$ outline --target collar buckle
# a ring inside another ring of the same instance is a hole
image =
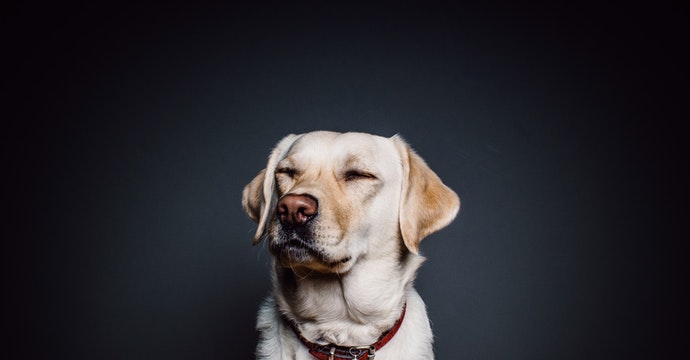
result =
[[[353,358],[352,360],[356,360],[360,359],[360,356],[367,355],[367,359],[374,359],[375,357],[375,353],[376,347],[373,345],[369,345],[367,346],[363,346],[351,347],[349,350],[350,355],[354,357]]]

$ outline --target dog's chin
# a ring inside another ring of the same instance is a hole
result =
[[[280,266],[297,270],[308,270],[329,273],[341,273],[345,272],[351,268],[353,262],[351,256],[345,256],[337,258],[330,255],[327,252],[312,244],[298,239],[292,239],[281,243],[271,242],[270,250]]]

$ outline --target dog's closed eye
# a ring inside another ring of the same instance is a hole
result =
[[[345,181],[367,180],[374,180],[378,178],[374,175],[368,172],[361,170],[356,170],[352,169],[354,170],[349,170],[345,172],[344,177]]]
[[[276,170],[276,174],[285,175],[291,178],[296,177],[294,176],[298,175],[298,171],[296,169],[288,167],[282,167],[277,169]]]

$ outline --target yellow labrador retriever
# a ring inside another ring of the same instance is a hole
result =
[[[275,360],[351,359],[400,360],[433,359],[432,335],[424,303],[413,287],[415,275],[424,258],[418,254],[419,242],[428,235],[446,226],[455,218],[460,206],[459,199],[400,137],[387,138],[361,133],[341,133],[318,131],[299,135],[289,135],[280,141],[271,153],[267,166],[244,188],[242,203],[245,211],[259,225],[253,240],[255,245],[267,237],[269,250],[273,256],[273,294],[260,308],[257,325],[260,335],[256,358]]]

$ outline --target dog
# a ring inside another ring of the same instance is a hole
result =
[[[388,138],[362,133],[317,131],[299,135],[289,134],[274,147],[265,168],[243,190],[242,205],[249,217],[259,224],[253,239],[255,245],[267,238],[272,260],[272,295],[261,305],[257,322],[259,340],[256,352],[257,359],[272,360],[354,359],[364,360],[433,359],[433,337],[424,302],[413,287],[416,272],[425,259],[418,253],[421,239],[448,225],[457,216],[461,200],[398,135]]]

